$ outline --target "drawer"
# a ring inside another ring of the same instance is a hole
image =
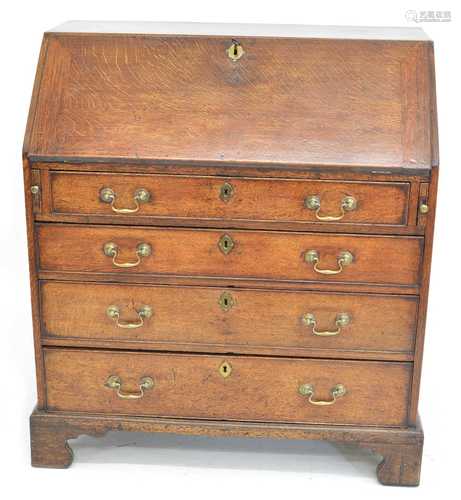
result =
[[[44,349],[47,390],[47,408],[52,411],[62,411],[197,418],[224,420],[288,422],[397,426],[405,426],[412,364],[368,361],[328,361],[305,359],[196,355],[180,355],[128,352],[93,351],[61,349]],[[329,405],[317,405],[318,401],[333,402]]]
[[[404,285],[417,285],[420,278],[419,274],[423,237],[373,236],[253,231],[224,231],[189,229],[130,228],[118,226],[90,226],[51,224],[39,224],[38,231],[40,270],[52,271],[169,275],[299,281],[325,281],[336,282]]]
[[[410,184],[405,182],[346,182],[257,178],[229,178],[206,176],[155,175],[51,172],[51,184],[52,212],[57,215],[128,216],[156,219],[169,218],[178,219],[225,220],[326,223],[337,222],[344,224],[372,224],[402,226],[407,224],[409,189]]]
[[[413,350],[416,325],[417,297],[403,296],[302,292],[188,287],[69,283],[48,281],[41,283],[42,338],[60,340],[76,339],[87,344],[105,341],[112,347],[121,347],[128,342],[135,342],[137,346],[167,350],[211,350],[225,352],[255,352],[297,355],[307,355],[312,349],[325,356],[363,355],[363,353],[409,355]]]

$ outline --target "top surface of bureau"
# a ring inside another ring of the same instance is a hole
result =
[[[123,161],[192,164],[215,166],[238,165],[260,167],[327,169],[426,175],[437,161],[434,118],[432,45],[419,30],[390,30],[352,29],[339,32],[333,29],[314,30],[294,28],[264,30],[236,25],[206,30],[202,25],[180,26],[176,31],[183,34],[173,35],[164,24],[123,26],[71,24],[45,34],[24,149],[31,160],[72,161]]]

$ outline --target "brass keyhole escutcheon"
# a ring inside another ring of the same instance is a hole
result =
[[[234,299],[231,294],[227,292],[223,292],[220,297],[218,302],[222,310],[225,312],[229,311],[234,305],[235,303]]]
[[[233,40],[231,45],[226,51],[229,58],[234,62],[240,59],[244,54],[245,53],[242,46],[238,41],[234,40]]]
[[[226,378],[230,376],[232,372],[232,367],[230,363],[226,361],[225,361],[220,365],[219,370],[220,375],[224,378]]]
[[[231,199],[234,193],[234,188],[231,183],[226,182],[221,186],[220,193],[220,197],[222,201],[227,202]]]
[[[222,253],[226,254],[225,255],[229,254],[232,250],[234,248],[235,244],[233,240],[229,235],[225,234],[219,239],[218,246]]]

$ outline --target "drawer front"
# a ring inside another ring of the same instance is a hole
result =
[[[403,226],[407,224],[409,182],[384,182],[380,183],[269,179],[248,178],[194,177],[166,175],[104,174],[51,172],[52,211],[56,214],[77,215],[121,216],[131,215],[136,217],[220,220],[233,220],[305,222],[356,224],[373,224]]]
[[[423,238],[415,237],[371,236],[250,231],[228,231],[173,229],[131,228],[116,226],[88,226],[41,224],[38,228],[40,269],[48,271],[92,272],[132,274],[176,275],[198,277],[218,277],[300,281],[318,281],[402,285],[416,285],[419,281],[419,272]],[[316,260],[312,258],[312,251],[317,255]],[[344,259],[348,253],[351,259]]]
[[[47,406],[49,410],[172,417],[181,417],[229,420],[399,426],[406,425],[407,406],[411,371],[411,363],[400,363],[357,361],[327,361],[302,359],[198,355],[185,355],[44,349],[47,389]],[[316,405],[320,401],[331,402],[336,399],[331,405]]]
[[[126,341],[154,344],[156,348],[171,349],[206,349],[210,346],[224,352],[244,352],[250,350],[272,350],[280,354],[309,354],[309,349],[324,350],[326,355],[341,354],[341,352],[412,353],[416,326],[417,298],[410,296],[391,296],[302,292],[291,292],[217,288],[68,283],[50,281],[41,283],[41,307],[43,319],[42,338],[79,339],[83,341],[107,341],[120,347]]]

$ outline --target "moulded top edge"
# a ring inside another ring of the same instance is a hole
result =
[[[408,176],[429,177],[432,169],[431,165],[410,166],[406,165],[373,165],[357,164],[353,165],[327,164],[298,164],[274,162],[260,162],[254,161],[248,162],[199,161],[195,160],[147,158],[109,157],[69,156],[44,155],[26,154],[31,164],[40,163],[73,164],[76,168],[79,164],[86,165],[131,165],[149,168],[149,166],[166,167],[219,168],[225,176],[226,169],[237,169],[275,170],[297,172],[352,174],[402,175]]]
[[[203,36],[238,36],[263,37],[314,38],[351,39],[376,40],[413,41],[426,41],[431,40],[422,29],[414,27],[377,27],[355,26],[330,26],[258,24],[206,23],[124,21],[68,21],[48,31],[50,33],[85,33],[120,34],[141,34]]]

